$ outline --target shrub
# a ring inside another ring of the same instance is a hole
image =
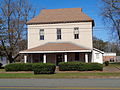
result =
[[[48,63],[35,63],[34,65],[33,63],[33,68],[34,74],[54,74],[56,66],[54,64]]]
[[[62,71],[78,71],[80,65],[81,66],[84,64],[80,62],[60,62],[59,65],[59,70]]]
[[[32,63],[12,63],[14,64],[9,64],[5,66],[5,70],[8,71],[32,71]]]
[[[109,65],[109,61],[105,61],[104,63],[106,67],[107,66]]]
[[[99,63],[84,63],[83,66],[80,66],[79,71],[96,71],[94,70],[98,71],[102,71],[103,69],[103,65]]]
[[[1,62],[0,64],[0,68],[1,68],[3,64]]]
[[[75,62],[63,62],[59,63],[59,70],[62,71],[89,71],[98,70],[102,71],[103,69],[103,65],[98,63],[89,63]]]

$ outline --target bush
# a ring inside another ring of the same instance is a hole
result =
[[[106,67],[107,66],[109,65],[109,61],[105,61],[104,63]]]
[[[59,70],[62,71],[92,71],[97,70],[102,71],[103,69],[103,65],[98,63],[89,63],[75,62],[63,62],[59,63]]]
[[[8,71],[32,71],[32,63],[12,63],[14,64],[9,64],[5,66],[5,70]]]
[[[33,68],[34,74],[54,74],[56,66],[54,64],[48,63],[35,63],[37,64],[33,64]]]
[[[83,66],[78,66],[80,67],[79,70],[80,71],[102,71],[103,69],[103,65],[99,63],[84,63]]]
[[[1,62],[0,64],[0,68],[1,68],[3,64]]]
[[[80,65],[81,66],[84,64],[80,62],[60,62],[59,65],[59,70],[62,71],[78,71]]]

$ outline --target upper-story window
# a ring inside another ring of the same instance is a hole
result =
[[[74,29],[74,39],[79,39],[79,29],[80,28],[76,27]]]
[[[57,40],[61,39],[61,29],[59,27],[57,30]]]
[[[40,29],[40,40],[44,40],[44,29]]]

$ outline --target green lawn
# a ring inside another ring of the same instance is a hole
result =
[[[0,72],[4,72],[6,70],[4,69],[0,69]]]
[[[107,65],[107,68],[111,69],[112,68],[118,68],[119,71],[120,69],[120,64],[118,64],[112,63],[114,64],[110,63],[108,67]],[[103,66],[106,67],[105,65]]]
[[[0,73],[0,78],[88,78],[93,77],[100,78],[103,77],[101,78],[115,77],[120,77],[120,72],[116,72],[112,73],[111,71],[111,73],[105,72],[81,72],[79,73],[63,73],[51,74],[47,74],[35,75],[32,73]]]
[[[120,72],[111,72],[113,71],[109,72],[101,72],[103,71],[99,72],[71,72],[67,73],[67,72],[62,73],[50,74],[45,74],[35,75],[32,73],[21,73],[23,72],[19,73],[21,72],[17,73],[5,73],[5,70],[4,69],[0,69],[0,78],[52,78],[50,79],[55,78],[117,78],[115,77],[120,78]],[[111,69],[111,67],[116,67],[114,66],[120,67],[120,64],[110,64],[110,65],[106,67],[109,69]]]

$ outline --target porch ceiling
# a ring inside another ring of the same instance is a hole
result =
[[[64,52],[91,52],[91,50],[89,49],[84,48],[80,46],[70,43],[46,43],[46,44],[33,48],[22,51],[19,53],[56,53],[59,52],[57,53]]]

